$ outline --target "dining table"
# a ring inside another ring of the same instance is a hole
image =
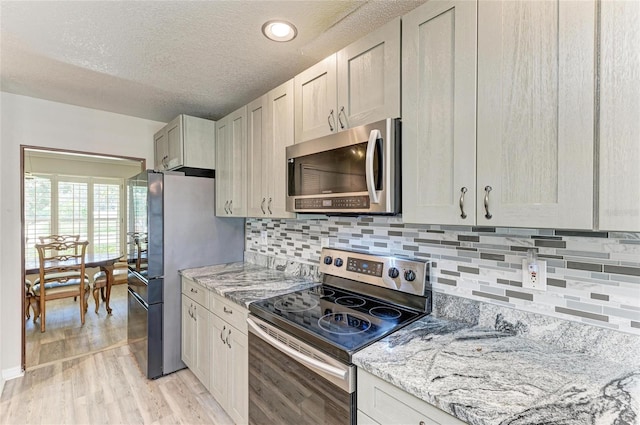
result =
[[[121,260],[122,256],[121,254],[89,253],[85,255],[85,268],[98,268],[105,273],[106,281],[106,294],[103,294],[102,299],[105,303],[107,313],[110,315],[112,312],[110,305],[110,300],[111,290],[114,280],[113,272],[115,263]],[[32,275],[40,273],[40,264],[38,259],[28,260],[25,263],[25,275]],[[50,261],[46,263],[47,267],[54,265]]]

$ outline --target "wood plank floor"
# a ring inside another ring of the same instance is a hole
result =
[[[127,285],[117,285],[112,288],[111,300],[110,304],[113,310],[111,315],[107,315],[104,302],[100,302],[99,314],[95,314],[95,303],[93,297],[89,297],[89,304],[84,326],[81,323],[78,303],[71,298],[62,299],[48,302],[47,307],[46,329],[45,333],[40,333],[40,319],[33,324],[33,311],[31,319],[25,321],[26,349],[26,369],[39,365],[70,358],[85,354],[119,346],[126,344],[127,336]]]
[[[124,345],[72,359],[42,365],[27,371],[23,377],[7,381],[0,400],[0,424],[217,424],[221,425],[233,423],[207,390],[188,369],[154,380],[148,380],[142,375],[128,346]]]

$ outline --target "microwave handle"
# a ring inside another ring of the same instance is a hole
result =
[[[374,153],[376,146],[376,142],[378,138],[381,138],[381,133],[379,129],[371,130],[370,135],[367,146],[365,171],[366,181],[370,202],[374,204],[379,204],[380,200],[377,192],[375,186],[374,171],[373,169]]]

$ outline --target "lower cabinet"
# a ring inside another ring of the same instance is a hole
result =
[[[226,300],[187,278],[182,277],[182,360],[214,397],[236,424],[246,424],[248,420],[248,343],[246,319],[248,314],[247,309]]]
[[[249,311],[235,304],[231,303],[212,293],[211,304],[211,338],[211,372],[209,389],[214,397],[236,424],[244,424],[248,422],[248,343],[246,319]]]
[[[448,425],[461,425],[466,423],[451,415],[423,401],[393,385],[365,371],[358,369],[357,376],[357,421],[358,425],[385,424]]]
[[[211,365],[209,357],[211,350],[210,323],[210,314],[208,310],[208,297],[207,290],[201,287],[194,289],[205,295],[203,304],[198,302],[204,299],[197,297],[197,301],[185,294],[185,287],[188,291],[194,287],[189,285],[190,282],[183,281],[181,338],[182,350],[182,360],[194,374],[207,388],[210,381],[210,373]]]

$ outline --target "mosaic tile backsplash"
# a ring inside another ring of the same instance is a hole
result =
[[[640,233],[598,232],[585,232],[545,229],[500,228],[404,224],[400,217],[332,217],[325,219],[289,220],[246,219],[246,251],[287,258],[304,263],[319,264],[321,247],[366,251],[376,254],[420,258],[431,261],[431,281],[433,291],[593,325],[640,335]],[[534,249],[540,259],[547,261],[547,292],[522,288],[522,260],[530,249]]]

